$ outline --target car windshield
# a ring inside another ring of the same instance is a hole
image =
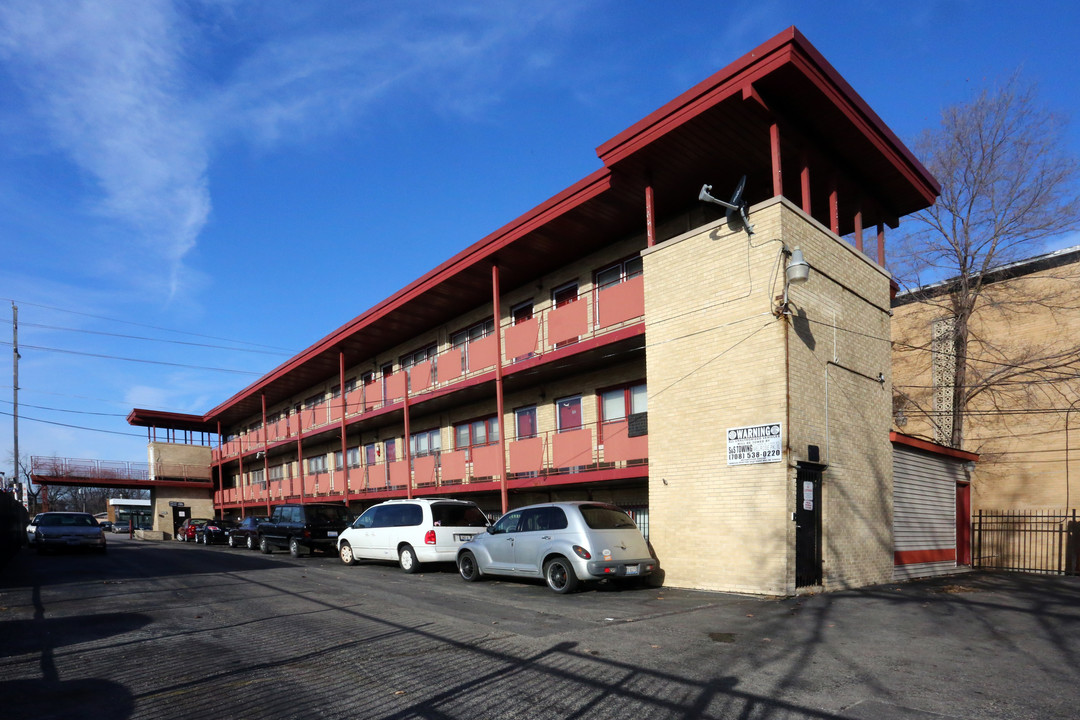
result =
[[[81,526],[90,527],[98,525],[94,518],[88,515],[45,515],[38,520],[37,524],[40,526]]]
[[[611,506],[595,505],[585,505],[580,507],[581,514],[590,529],[637,529],[636,523],[624,512]]]
[[[329,507],[307,507],[307,513],[309,522],[316,523],[343,523],[347,521],[348,511],[345,506],[331,506]]]
[[[443,503],[432,504],[432,512],[434,524],[438,526],[459,527],[486,527],[488,523],[485,515],[477,506],[469,504]]]

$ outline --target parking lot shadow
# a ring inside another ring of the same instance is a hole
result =
[[[88,717],[99,713],[110,718],[127,718],[132,716],[135,706],[134,697],[126,687],[114,681],[103,679],[86,679],[67,681],[35,679],[0,681],[0,698],[3,698],[4,716],[10,718],[33,718],[37,720],[79,717],[71,713],[78,708],[81,717]]]

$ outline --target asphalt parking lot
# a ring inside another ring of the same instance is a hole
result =
[[[0,570],[0,705],[7,718],[472,718],[1073,718],[1080,715],[1080,578],[979,574],[801,598],[759,598],[669,589],[594,589],[559,597],[541,585],[500,581],[466,584],[447,566],[408,576],[391,565],[346,566],[324,555],[300,558],[186,544],[144,542],[111,535],[108,555],[38,555],[23,550]]]

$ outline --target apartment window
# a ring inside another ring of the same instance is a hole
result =
[[[349,468],[356,468],[360,467],[360,447],[354,447],[352,448],[348,448],[346,457]]]
[[[536,406],[529,406],[515,410],[515,430],[517,439],[524,439],[536,437],[537,433],[537,410]]]
[[[334,467],[335,471],[340,471],[343,469],[342,460],[342,455],[341,451],[334,451]]]
[[[369,466],[374,465],[380,461],[378,450],[378,443],[371,443],[364,446],[364,452],[365,464]]]
[[[402,356],[400,360],[400,365],[403,369],[407,369],[437,355],[437,346],[433,344],[409,354]]]
[[[469,343],[491,335],[494,331],[494,319],[489,319],[452,334],[450,338],[451,347],[460,351],[462,373],[468,371],[468,345]]]
[[[414,458],[433,454],[437,455],[441,450],[441,436],[439,428],[412,434],[410,441],[410,445],[411,453]]]
[[[384,446],[386,462],[391,463],[396,461],[396,439],[385,440]]]
[[[331,399],[339,398],[341,394],[341,385],[334,385],[331,389]]]
[[[262,469],[258,469],[253,471],[249,474],[249,483],[255,485],[261,485],[265,483],[264,470]]]
[[[606,390],[599,392],[601,422],[612,422],[626,419],[630,415],[647,412],[647,395],[645,382]]]
[[[279,481],[285,478],[285,465],[276,465],[269,468],[269,479],[272,481]]]
[[[319,394],[311,396],[304,400],[303,407],[306,408],[312,408],[322,404],[325,402],[325,395],[321,393]]]
[[[498,426],[496,416],[480,419],[454,425],[455,441],[455,449],[459,450],[486,445],[498,442]]]
[[[511,308],[511,324],[516,325],[529,321],[533,318],[534,311],[532,299],[529,301],[517,304]],[[514,362],[533,357],[536,353],[530,352],[523,355],[515,357]]]
[[[556,410],[557,428],[559,432],[575,430],[582,428],[581,396],[570,397],[556,400]]]
[[[595,275],[595,284],[598,291],[615,285],[642,274],[642,257],[634,256],[597,271]]]
[[[319,455],[307,459],[307,470],[309,474],[318,474],[327,472],[327,459],[325,455]]]

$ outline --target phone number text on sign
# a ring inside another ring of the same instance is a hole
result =
[[[733,428],[727,429],[727,465],[736,465],[780,462],[782,458],[781,437],[781,423],[770,423],[762,425]]]

